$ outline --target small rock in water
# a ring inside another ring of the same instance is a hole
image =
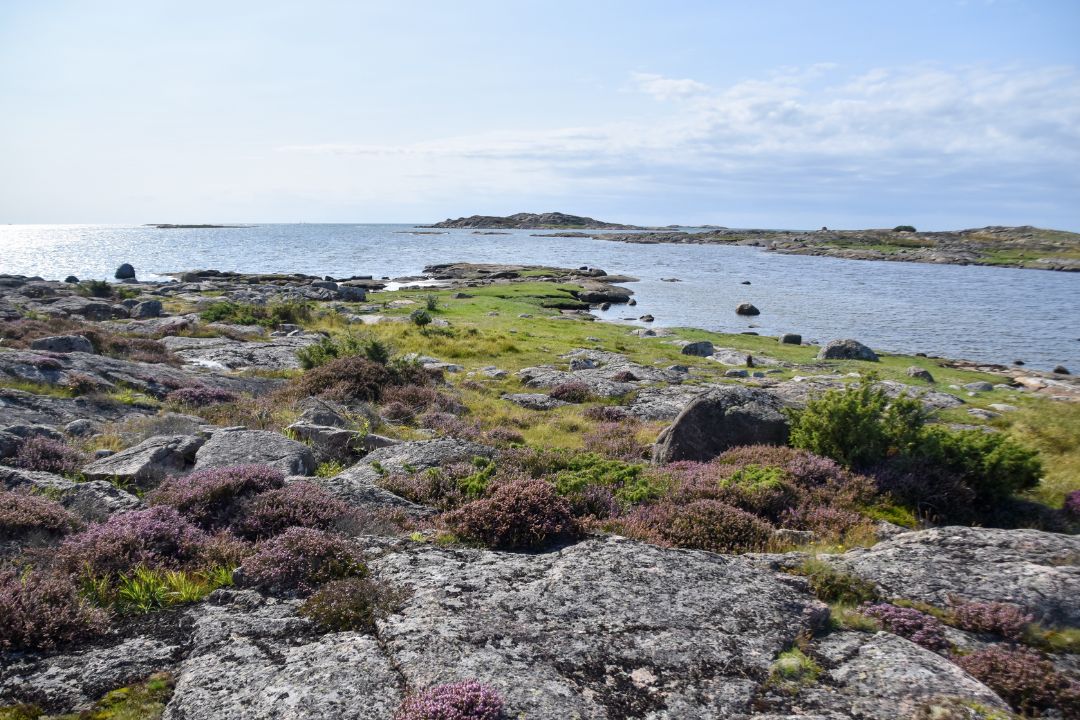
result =
[[[744,302],[739,304],[736,308],[736,313],[740,315],[753,316],[760,314],[760,310],[753,305],[754,304]]]
[[[79,282],[79,278],[73,275],[68,275],[64,281],[65,283],[74,284]]]
[[[136,276],[134,267],[128,263],[123,263],[115,270],[114,277],[117,279],[135,279]]]
[[[639,319],[644,322],[653,322],[655,318],[650,314],[642,315]]]
[[[751,281],[742,281],[741,284],[744,285],[751,285]]]
[[[635,306],[637,305],[637,301],[635,299],[631,298],[628,302],[628,305],[631,306]]]
[[[1013,365],[1021,366],[1025,365],[1025,362],[1021,359],[1017,359],[1013,361]]]
[[[1070,371],[1062,365],[1058,365],[1053,369],[1053,373],[1057,374],[1070,375]]]

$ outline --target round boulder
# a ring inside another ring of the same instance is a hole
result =
[[[760,314],[760,310],[750,303],[745,302],[739,304],[736,308],[736,313],[740,315],[749,316],[755,316]]]
[[[161,302],[157,300],[148,300],[135,304],[130,311],[130,317],[138,319],[143,319],[156,318],[160,316],[164,307]]]
[[[79,277],[72,275],[70,275],[65,278],[64,282],[70,284],[77,284],[79,281]]]
[[[119,266],[115,272],[114,278],[123,280],[136,278],[135,269],[130,263],[124,263]]]
[[[876,362],[880,359],[870,348],[853,339],[832,340],[819,351],[817,359],[822,360],[859,360]]]
[[[782,344],[802,345],[802,337],[800,334],[790,333],[785,333],[780,336],[779,341]]]
[[[692,342],[682,347],[681,352],[684,355],[703,357],[710,357],[715,351],[713,344],[708,341],[699,341],[697,342]]]
[[[1066,367],[1062,365],[1058,365],[1053,369],[1053,373],[1058,374],[1069,375],[1070,371]]]
[[[64,335],[39,338],[31,342],[31,349],[49,352],[62,353],[71,353],[75,352],[88,353],[94,353],[94,349],[89,339],[81,335]]]
[[[916,366],[912,366],[907,369],[907,375],[913,378],[922,380],[933,384],[935,381],[931,373],[926,369]]]

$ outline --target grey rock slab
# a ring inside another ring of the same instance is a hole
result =
[[[373,486],[383,474],[419,472],[457,462],[466,462],[478,457],[491,458],[496,453],[495,448],[467,441],[450,438],[405,442],[375,450],[340,475]]]
[[[287,475],[312,475],[317,464],[311,449],[306,445],[273,432],[239,428],[233,429],[227,428],[214,433],[198,450],[195,457],[195,469],[200,470],[208,468],[250,464],[264,464],[278,469]]]
[[[839,631],[814,642],[811,651],[825,666],[824,677],[816,684],[802,691],[794,703],[813,712],[829,711],[866,720],[909,720],[922,705],[942,697],[958,697],[1006,712],[1009,707],[991,690],[945,658],[898,636],[883,632],[872,635]]]
[[[146,410],[122,403],[100,402],[88,397],[64,398],[29,393],[24,391],[0,388],[0,416],[6,421],[12,421],[24,424],[45,424],[62,427],[76,419],[90,419],[94,421],[112,421],[130,417],[145,415]]]
[[[549,395],[540,393],[511,393],[502,395],[502,398],[517,405],[528,409],[541,411],[550,410],[570,404],[568,402],[551,397]]]
[[[1043,622],[1078,626],[1080,620],[1080,537],[1027,529],[1013,530],[949,526],[899,535],[869,548],[854,549],[840,556],[822,556],[879,585],[888,596],[917,600],[944,608],[952,596],[968,600],[1013,603],[1026,608]]]
[[[771,660],[797,636],[823,622],[826,609],[797,583],[789,583],[743,559],[702,552],[663,549],[615,537],[584,541],[559,551],[535,555],[420,547],[384,556],[371,563],[381,578],[410,591],[402,609],[379,624],[380,641],[411,688],[474,677],[495,687],[507,698],[507,716],[547,720],[574,718],[718,718],[749,711],[758,684],[766,678]]]
[[[666,463],[681,460],[708,461],[731,447],[755,444],[786,445],[789,429],[789,425],[779,400],[762,390],[743,387],[723,387],[711,391],[693,400],[659,436],[655,445],[653,458],[655,462]]]
[[[81,335],[65,335],[40,338],[32,341],[30,345],[31,349],[59,353],[66,353],[79,352],[92,354],[95,350],[89,339]]]
[[[83,468],[83,474],[90,480],[121,480],[145,489],[155,486],[168,476],[183,473],[195,463],[197,452],[206,440],[198,436],[176,435],[152,437],[132,447],[96,461]]]
[[[639,390],[629,405],[625,408],[628,414],[645,421],[670,421],[679,415],[693,400],[717,386],[682,385],[684,386],[664,386],[646,387]]]
[[[88,706],[110,690],[137,682],[156,672],[172,669],[180,659],[184,647],[175,643],[150,637],[136,636],[109,647],[98,647],[40,658],[32,656],[0,664],[0,705],[22,703],[33,704],[51,712],[67,712]]]
[[[321,336],[310,334],[305,335],[277,337],[265,342],[236,340],[224,337],[210,338],[169,337],[162,339],[163,344],[186,363],[214,370],[236,370],[241,369],[284,370],[301,368],[296,351],[316,343]]]
[[[112,514],[140,508],[143,504],[138,497],[103,480],[78,482],[47,472],[25,470],[0,466],[0,486],[7,490],[28,489],[54,497],[66,508],[88,522],[98,522],[106,519]]]
[[[166,709],[164,720],[241,720],[329,718],[336,720],[389,720],[403,697],[400,679],[374,637],[358,632],[315,634],[307,621],[295,616],[297,601],[274,602],[249,591],[218,591],[211,595],[202,616],[196,622],[191,651],[176,673],[176,689]]]

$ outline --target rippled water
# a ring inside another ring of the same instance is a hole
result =
[[[282,271],[334,276],[371,275],[379,277],[417,274],[427,264],[458,261],[590,266],[641,278],[631,286],[640,304],[636,308],[618,307],[601,315],[610,320],[651,313],[659,326],[691,326],[731,332],[753,329],[763,334],[798,332],[810,341],[852,336],[878,349],[1007,363],[1020,357],[1033,367],[1048,368],[1061,364],[1080,370],[1080,274],[984,267],[859,261],[774,254],[756,248],[682,245],[635,245],[583,238],[532,237],[529,230],[503,235],[477,235],[466,229],[437,235],[408,235],[409,225],[299,224],[226,229],[158,229],[128,226],[0,226],[0,271],[61,279],[70,274],[83,278],[108,278],[120,262],[132,262],[142,279],[155,279],[165,272],[203,268],[251,272]],[[734,314],[736,304],[752,301],[763,313],[747,320]],[[681,282],[663,282],[661,278],[678,278]]]

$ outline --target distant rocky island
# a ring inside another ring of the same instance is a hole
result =
[[[557,212],[547,213],[519,213],[505,217],[476,215],[454,219],[449,219],[424,227],[437,228],[509,229],[575,229],[640,230],[645,229],[638,226],[605,222],[588,217],[571,215]]]
[[[983,265],[1065,271],[1080,271],[1080,234],[1031,226],[994,226],[952,231],[919,231],[911,225],[900,225],[890,229],[832,230],[746,229],[706,226],[684,231],[680,226],[644,227],[604,222],[590,218],[555,212],[542,214],[520,213],[505,217],[474,215],[423,227],[438,228],[538,229],[562,231],[553,234],[562,237],[581,237],[642,244],[722,244],[759,246],[778,253],[837,257],[849,259],[899,261],[942,264]],[[607,232],[592,234],[581,230],[628,230],[625,234]]]
[[[216,229],[233,228],[250,227],[243,225],[200,224],[182,224],[160,223],[146,225],[158,229]]]

